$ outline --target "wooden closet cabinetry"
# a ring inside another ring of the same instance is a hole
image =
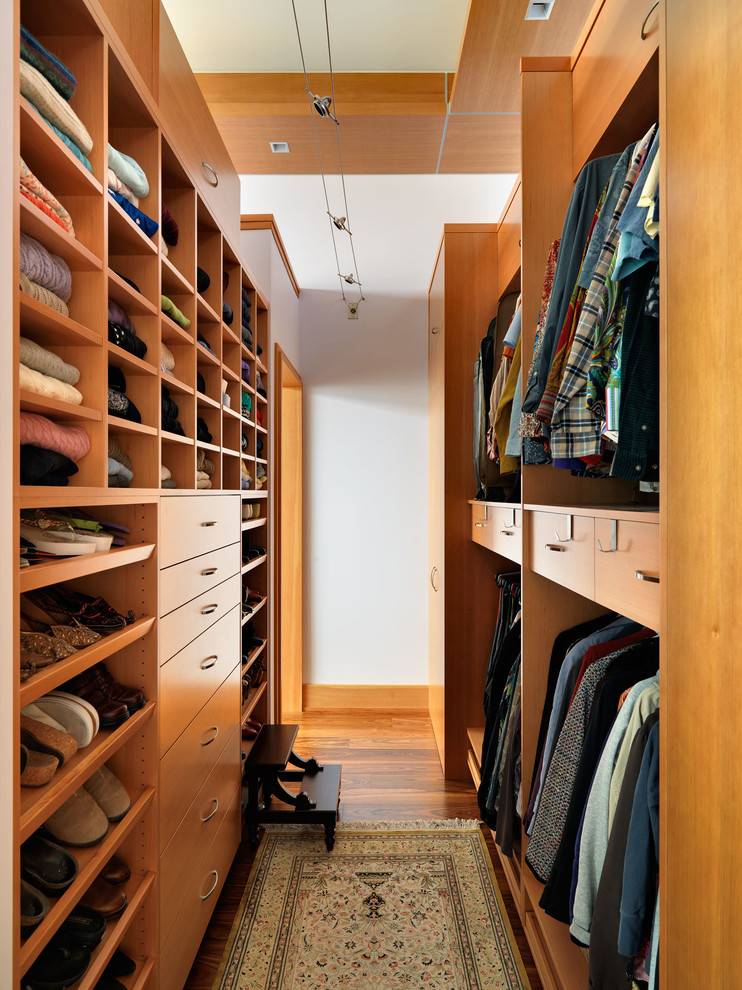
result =
[[[126,530],[125,546],[84,556],[54,559],[19,570],[15,548],[6,564],[17,594],[57,586],[103,598],[132,622],[60,662],[40,667],[19,685],[20,650],[8,666],[4,687],[16,702],[13,731],[20,742],[20,709],[103,661],[116,680],[143,692],[145,703],[116,728],[102,730],[41,788],[21,787],[17,758],[10,793],[14,848],[12,987],[16,987],[114,853],[130,866],[126,910],[108,921],[106,932],[77,988],[92,990],[117,947],[136,960],[137,972],[126,981],[133,990],[181,990],[241,837],[241,750],[252,747],[240,732],[247,717],[271,721],[268,574],[267,535],[270,329],[268,305],[236,249],[239,227],[239,182],[175,36],[157,2],[108,0],[13,0],[16,20],[70,68],[78,83],[70,104],[93,139],[89,171],[18,92],[6,93],[15,110],[14,150],[71,214],[76,234],[69,233],[19,193],[19,174],[14,173],[12,211],[16,228],[66,260],[72,274],[68,316],[17,288],[14,299],[12,364],[18,369],[23,336],[79,369],[80,405],[21,389],[16,374],[13,466],[15,547],[21,511],[76,509]],[[20,846],[104,763],[120,779],[131,800],[131,809],[96,846],[71,849],[80,866],[76,879],[31,934],[20,936]],[[20,412],[44,415],[57,426],[81,426],[91,443],[66,486],[21,484]],[[140,163],[150,188],[139,209],[158,222],[163,202],[178,226],[178,243],[164,250],[158,233],[149,238],[108,193],[107,144]],[[106,337],[108,299],[123,307],[147,351],[139,358]],[[108,368],[122,375],[142,421],[124,418],[109,409]],[[113,439],[133,463],[129,488],[109,479],[108,446]],[[161,310],[162,295],[171,299],[184,318],[176,322]],[[219,186],[210,185],[200,162],[209,161],[219,172]],[[178,431],[162,401],[164,388],[177,408]],[[14,640],[19,643],[21,605],[11,615]],[[198,281],[197,267],[209,274],[209,285]],[[163,88],[163,70],[176,65]]]

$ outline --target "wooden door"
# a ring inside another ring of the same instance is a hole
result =
[[[429,477],[428,481],[429,507],[428,529],[429,535],[428,587],[429,607],[429,706],[431,719],[442,763],[444,759],[444,698],[445,676],[444,633],[444,455],[445,336],[444,269],[444,246],[442,246],[429,293],[428,331]]]

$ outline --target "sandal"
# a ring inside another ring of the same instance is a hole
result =
[[[107,632],[124,627],[135,621],[135,614],[130,610],[126,618],[119,613],[100,596],[94,598],[71,589],[53,587],[40,591],[28,593],[24,596],[49,614],[58,623],[65,625],[69,624],[69,620],[75,620],[85,627],[101,632]]]

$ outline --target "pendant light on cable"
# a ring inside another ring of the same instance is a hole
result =
[[[349,319],[358,319],[358,306],[364,299],[348,218],[349,214],[339,135],[339,121],[331,109],[335,104],[334,77],[332,63],[327,6],[327,0],[323,0],[325,19],[328,57],[331,86],[331,96],[321,96],[314,94],[310,88],[296,9],[296,2],[291,0],[305,81],[305,89],[307,94],[324,193],[327,213],[336,261],[342,299],[347,305]],[[335,216],[330,209],[326,178],[322,160],[315,118],[315,112],[318,117],[330,119],[335,126],[339,166],[339,173],[341,178],[345,216]],[[347,234],[353,263],[353,271],[346,275],[341,274],[341,268],[336,237],[336,231]],[[348,300],[345,291],[345,284],[359,287],[359,296],[358,300]]]

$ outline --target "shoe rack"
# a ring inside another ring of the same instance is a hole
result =
[[[79,875],[30,936],[21,939],[19,919],[19,865],[15,866],[14,986],[20,987],[25,974],[114,851],[129,863],[128,908],[108,923],[106,934],[75,990],[91,990],[117,947],[137,961],[137,972],[120,980],[130,990],[165,987],[159,956],[165,938],[180,940],[184,981],[217,896],[208,898],[188,928],[164,914],[163,867],[174,852],[163,843],[162,798],[187,778],[163,753],[164,714],[179,708],[178,685],[162,671],[172,660],[164,655],[161,545],[164,517],[174,502],[198,502],[203,496],[260,507],[260,515],[242,521],[237,510],[218,547],[242,547],[228,580],[240,581],[243,604],[250,589],[250,612],[236,610],[244,643],[230,647],[229,677],[200,694],[192,723],[220,696],[229,695],[230,756],[215,760],[211,774],[234,780],[239,795],[239,727],[249,718],[271,721],[269,675],[242,695],[240,677],[268,664],[269,554],[247,560],[247,545],[268,547],[268,479],[256,490],[256,477],[268,471],[268,401],[256,391],[257,375],[269,394],[270,308],[223,225],[225,188],[238,189],[235,173],[217,175],[218,191],[202,178],[202,159],[224,161],[223,149],[199,148],[198,161],[183,152],[184,140],[153,97],[105,13],[110,5],[92,0],[15,0],[18,21],[74,72],[78,88],[70,104],[93,138],[90,173],[22,97],[16,94],[15,146],[32,171],[72,214],[76,236],[72,237],[14,191],[16,226],[69,264],[73,280],[68,317],[16,290],[12,362],[18,366],[18,337],[26,336],[80,369],[80,406],[20,390],[15,378],[15,408],[85,429],[92,444],[65,488],[21,485],[17,421],[14,425],[15,518],[24,509],[74,507],[128,528],[127,546],[76,558],[61,558],[19,570],[15,551],[10,564],[16,593],[57,585],[103,597],[120,612],[134,611],[136,621],[19,683],[19,656],[14,661],[13,691],[16,711],[102,660],[118,681],[143,690],[147,704],[117,729],[101,731],[41,788],[21,788],[17,769],[11,794],[16,849],[104,762],[121,779],[131,797],[132,808],[96,847],[72,850],[79,863]],[[161,200],[179,227],[178,244],[161,251],[159,232],[149,239],[107,193],[107,142],[139,162],[151,188],[138,207],[159,223]],[[107,340],[107,298],[124,307],[148,351],[140,360]],[[124,372],[127,394],[141,414],[141,424],[108,413],[107,382],[109,366]],[[133,463],[131,488],[108,488],[108,438],[116,439]],[[160,405],[163,385],[177,405],[184,436],[163,429]],[[242,288],[249,298],[254,349],[243,343],[240,330]],[[219,862],[218,893],[240,836],[232,833]],[[186,329],[160,311],[164,293],[191,322]],[[210,490],[197,487],[198,463],[204,455],[213,465]],[[165,343],[176,361],[170,373],[161,368],[161,344]],[[177,488],[165,490],[161,485],[161,464],[167,467]],[[197,290],[197,267],[210,275],[209,288]],[[182,560],[201,553],[184,540]],[[242,392],[251,395],[251,414],[242,413]],[[197,421],[203,421],[212,439],[199,439]],[[231,326],[223,320],[223,302],[234,312]],[[13,616],[14,640],[18,644],[19,612]],[[263,644],[247,643],[249,627]],[[242,489],[243,472],[250,472],[250,488]],[[240,215],[237,195],[232,216]]]

